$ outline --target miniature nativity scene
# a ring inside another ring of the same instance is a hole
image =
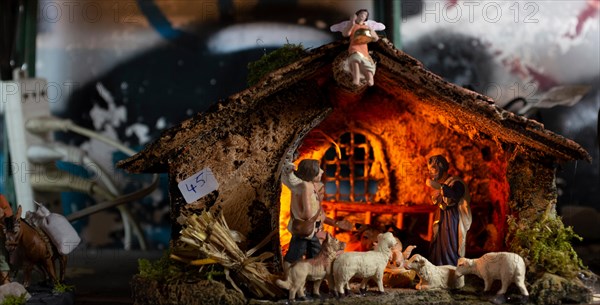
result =
[[[255,84],[170,129],[142,151],[117,165],[132,173],[168,173],[172,229],[171,248],[163,260],[140,267],[140,273],[131,282],[136,304],[243,304],[257,300],[301,300],[310,295],[316,303],[329,296],[332,303],[350,296],[384,298],[372,303],[454,302],[452,296],[467,288],[466,282],[479,284],[471,294],[476,300],[503,303],[516,300],[521,303],[554,304],[591,301],[592,291],[579,278],[590,275],[569,243],[577,237],[570,228],[564,227],[555,210],[557,198],[555,175],[557,165],[572,160],[590,160],[589,154],[576,143],[546,129],[539,123],[500,109],[490,98],[450,83],[426,70],[420,63],[371,31],[361,31],[362,55],[354,55],[356,30],[349,26],[341,28],[351,39],[331,43],[306,52],[301,58],[265,75]]]

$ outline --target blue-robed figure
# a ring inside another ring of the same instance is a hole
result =
[[[430,177],[426,182],[427,185],[435,190],[432,199],[433,204],[438,205],[439,208],[433,230],[433,238],[431,243],[429,260],[435,265],[451,265],[456,266],[459,257],[464,257],[465,253],[466,234],[471,225],[472,219],[470,207],[470,198],[467,185],[460,178],[448,175],[449,163],[442,155],[436,155],[429,158],[428,163],[428,170]]]

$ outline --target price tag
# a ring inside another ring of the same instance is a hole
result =
[[[206,195],[218,189],[219,185],[213,174],[209,167],[203,169],[199,172],[188,178],[178,183],[178,187],[183,195],[186,202],[189,203],[193,202]]]

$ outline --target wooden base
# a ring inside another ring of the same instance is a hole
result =
[[[226,305],[240,305],[248,303],[246,298],[240,293],[232,289],[226,288],[224,284],[220,282],[209,280],[205,280],[194,283],[170,282],[160,282],[135,275],[131,282],[132,294],[134,301],[134,305],[141,305],[152,304],[159,305],[176,304],[199,305]]]

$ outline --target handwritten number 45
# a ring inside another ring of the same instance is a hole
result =
[[[202,177],[203,173],[201,173],[197,175],[195,181],[196,184],[186,184],[186,188],[188,192],[192,192],[196,193],[196,186],[201,187],[199,188],[203,187],[206,182]]]

